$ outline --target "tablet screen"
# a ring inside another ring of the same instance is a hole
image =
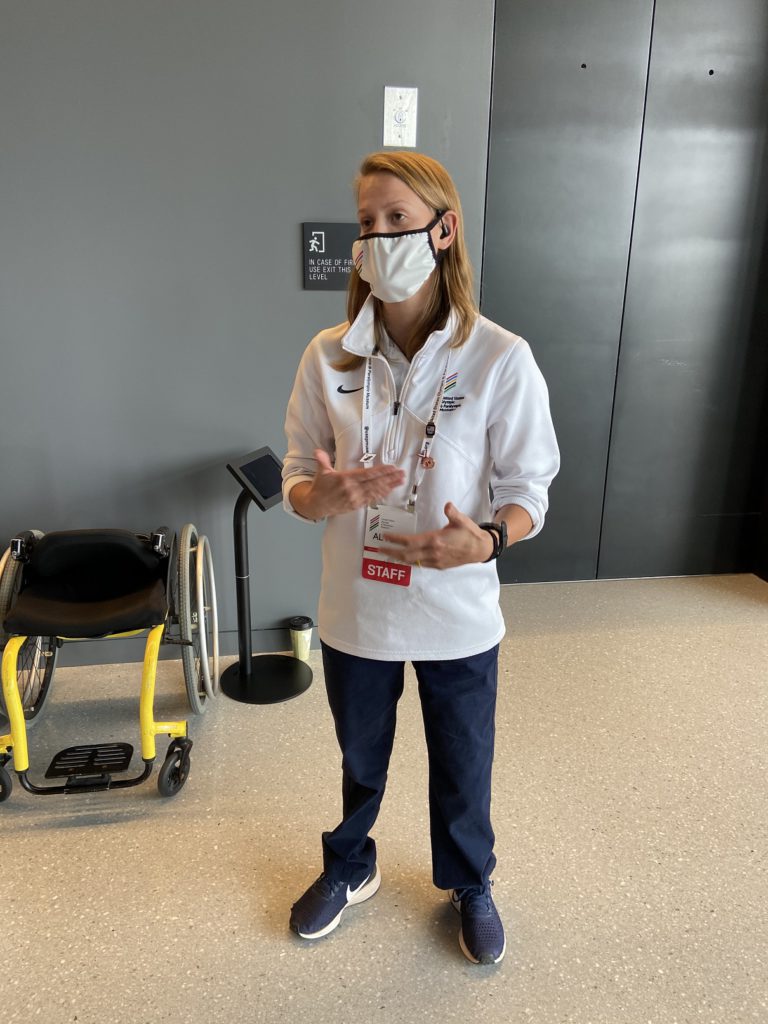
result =
[[[270,449],[265,447],[242,457],[226,467],[249,493],[260,507],[265,510],[278,503],[282,496],[282,463]]]

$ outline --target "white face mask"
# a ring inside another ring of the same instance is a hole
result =
[[[373,296],[385,302],[400,302],[414,295],[432,272],[442,256],[442,251],[436,252],[430,232],[440,220],[441,212],[425,228],[412,231],[389,233],[373,233],[362,236],[353,242],[352,253],[354,265],[362,280],[368,282]]]

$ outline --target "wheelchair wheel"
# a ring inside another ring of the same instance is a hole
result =
[[[19,651],[17,666],[17,681],[27,728],[31,728],[40,719],[50,691],[58,654],[58,645],[55,637],[29,637]],[[8,719],[7,709],[0,693],[0,715]]]
[[[23,565],[10,557],[10,548],[7,548],[0,561],[0,648],[4,648],[9,638],[3,627],[3,622],[9,611],[19,591],[22,579]]]
[[[0,766],[0,803],[6,800],[10,797],[13,787],[12,778],[10,774],[4,766]]]
[[[162,797],[173,797],[183,787],[188,778],[190,763],[188,748],[172,742],[158,776],[158,791]]]
[[[179,545],[178,570],[179,625],[181,641],[192,641],[182,646],[182,660],[189,704],[193,712],[200,714],[205,710],[207,700],[218,692],[218,662],[219,658],[217,609],[214,578],[209,545],[206,537],[199,537],[196,528],[191,524],[186,524],[182,531]]]
[[[55,637],[33,637],[28,638],[20,649],[17,664],[17,683],[27,726],[32,727],[40,717],[50,691],[59,648]],[[18,593],[22,579],[23,565],[9,557],[6,551],[0,578],[0,650],[4,648],[9,637],[2,629],[2,623]],[[7,711],[0,686],[0,719],[8,719]],[[38,538],[44,535],[38,531],[33,531]]]
[[[3,623],[20,590],[23,572],[23,564],[11,557],[10,547],[8,547],[0,559],[0,649],[4,649],[9,636],[3,628]],[[37,540],[44,536],[42,531],[32,530],[31,532]]]

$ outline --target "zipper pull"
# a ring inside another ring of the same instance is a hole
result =
[[[400,406],[400,402],[396,400],[393,404],[393,416],[397,416],[399,411]]]

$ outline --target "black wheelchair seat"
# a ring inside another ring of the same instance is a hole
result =
[[[153,550],[150,540],[127,531],[106,529],[55,532],[46,534],[34,544],[29,561],[25,566],[20,592],[3,624],[8,633],[93,638],[152,627],[163,622],[167,611],[166,583],[167,561]]]

